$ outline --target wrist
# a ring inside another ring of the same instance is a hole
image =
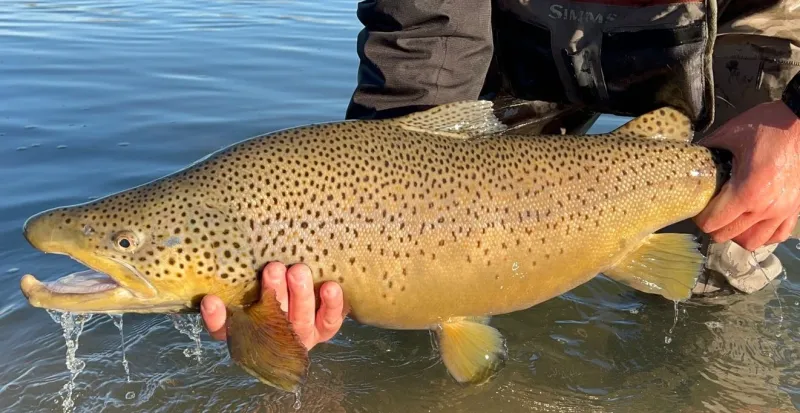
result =
[[[800,120],[800,71],[790,81],[784,91],[781,98],[783,102],[794,114],[797,120]]]

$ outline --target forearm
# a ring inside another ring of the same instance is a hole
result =
[[[346,115],[347,119],[386,118],[445,103],[478,98],[492,57],[491,4],[490,0],[468,0],[457,2],[434,1],[424,2],[377,0],[358,4],[358,16],[364,27],[358,38],[357,48],[360,61],[358,69],[358,83]]]

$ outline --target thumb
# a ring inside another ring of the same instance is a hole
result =
[[[202,299],[200,308],[202,318],[211,337],[216,340],[226,340],[226,320],[227,312],[224,304],[220,298],[212,295],[207,295]]]

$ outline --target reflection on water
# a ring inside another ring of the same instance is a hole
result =
[[[0,406],[11,412],[62,411],[62,388],[69,384],[79,360],[85,363],[71,390],[76,411],[211,411],[294,412],[295,396],[266,389],[232,363],[223,344],[198,333],[196,319],[126,314],[122,333],[109,316],[86,319],[71,372],[64,360],[69,349],[60,329],[44,311],[27,307],[17,285],[23,272],[32,272],[47,280],[82,268],[64,257],[43,256],[29,247],[20,234],[25,217],[48,207],[85,200],[151,180],[244,137],[299,124],[341,119],[356,79],[355,38],[359,29],[353,1],[337,0],[326,2],[204,0],[198,2],[113,0],[109,2],[81,1],[36,3],[5,2],[0,17],[0,199],[0,349]],[[800,253],[792,240],[777,251],[789,270],[778,286],[747,297],[723,297],[679,305],[654,299],[602,278],[527,311],[497,317],[492,321],[508,339],[509,361],[495,379],[481,387],[463,387],[451,380],[432,348],[429,332],[379,330],[348,321],[337,338],[314,349],[309,380],[300,397],[301,412],[494,412],[787,411],[800,406]],[[611,129],[614,122],[605,117],[595,131]]]

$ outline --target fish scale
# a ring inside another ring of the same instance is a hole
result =
[[[575,287],[561,284],[559,273],[580,273],[575,283],[583,283],[631,247],[616,239],[638,238],[675,221],[669,210],[701,209],[714,189],[716,170],[708,150],[673,141],[614,136],[541,138],[512,136],[463,142],[449,137],[407,131],[389,122],[315,126],[297,129],[242,144],[211,163],[208,170],[187,171],[184,179],[197,181],[200,174],[220,175],[208,181],[223,185],[228,170],[255,170],[256,180],[267,185],[216,195],[232,205],[228,213],[239,219],[241,231],[249,234],[258,264],[272,261],[308,263],[317,282],[339,281],[356,320],[389,328],[428,328],[448,317],[502,313],[528,307]],[[625,231],[625,218],[652,224]],[[644,159],[644,153],[658,153],[667,160],[657,163]],[[461,299],[453,300],[450,277],[462,284],[456,289]],[[506,300],[481,300],[488,293],[501,294]],[[514,263],[519,264],[516,276],[509,271]],[[584,244],[579,250],[568,246],[574,243]]]
[[[21,286],[32,305],[78,312],[157,312],[196,311],[203,295],[217,294],[230,309],[229,348],[235,361],[263,382],[287,390],[297,389],[304,377],[308,357],[273,297],[260,295],[259,270],[270,261],[308,264],[316,285],[329,281],[340,283],[352,318],[364,324],[393,329],[429,329],[437,332],[444,364],[453,377],[462,382],[484,381],[505,359],[503,338],[486,317],[521,310],[562,294],[602,273],[638,290],[677,300],[688,297],[704,261],[690,235],[653,232],[699,213],[717,191],[721,170],[712,150],[691,144],[691,127],[687,117],[669,107],[638,117],[612,133],[592,136],[526,136],[506,134],[487,102],[458,102],[396,119],[338,122],[293,128],[241,141],[167,177],[88,203],[45,211],[26,222],[26,238],[40,250],[66,254],[109,276],[119,288],[84,294],[63,295],[27,275]]]

